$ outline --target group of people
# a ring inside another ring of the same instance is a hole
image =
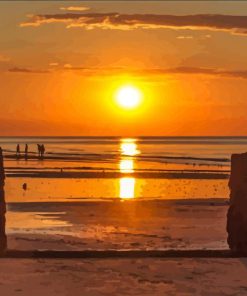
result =
[[[37,144],[38,152],[38,156],[41,158],[43,158],[45,153],[45,148],[44,144]]]
[[[21,155],[21,151],[20,146],[21,145],[17,144],[16,149],[16,156],[19,158]],[[25,158],[29,157],[28,156],[28,146],[26,143],[24,151]]]
[[[44,144],[37,144],[38,153],[38,157],[40,158],[44,158],[45,151],[45,147]],[[18,159],[21,155],[21,151],[20,146],[21,145],[17,144],[16,149],[16,156]],[[25,144],[24,155],[25,159],[29,158],[28,157],[28,144]]]

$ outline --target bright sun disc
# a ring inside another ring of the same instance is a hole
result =
[[[116,96],[118,105],[125,108],[134,108],[138,106],[140,104],[141,100],[141,93],[137,88],[130,86],[126,86],[121,88],[117,91],[117,95]]]

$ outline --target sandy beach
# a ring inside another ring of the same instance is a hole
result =
[[[213,296],[246,295],[247,291],[247,262],[245,258],[235,259],[190,259],[180,258],[178,259],[67,259],[0,259],[0,287],[1,295],[7,296],[26,295],[30,295],[30,292],[38,296],[49,295],[49,296],[58,295],[75,296],[126,295],[194,295]]]
[[[26,294],[28,289],[27,278],[32,278],[31,288],[37,291],[36,295],[83,295],[116,295],[234,295],[244,295],[247,290],[245,259],[222,257],[220,252],[228,252],[226,225],[226,216],[229,205],[229,192],[228,183],[230,168],[227,154],[217,152],[211,146],[207,146],[210,151],[201,156],[191,154],[185,155],[168,153],[161,155],[159,146],[146,148],[145,144],[127,141],[126,151],[121,150],[126,143],[118,140],[99,147],[103,140],[89,140],[89,143],[79,142],[80,149],[70,143],[61,143],[56,138],[54,143],[47,143],[48,151],[44,159],[40,159],[32,150],[27,160],[21,155],[18,159],[10,145],[4,152],[6,176],[5,188],[7,209],[6,218],[6,229],[10,258],[2,258],[0,269],[0,290],[6,296]],[[144,258],[110,258],[73,258],[79,251],[140,252]],[[182,258],[169,257],[165,258],[145,258],[154,252],[168,250],[190,252],[184,254]],[[30,258],[33,251],[63,252],[65,258]],[[215,252],[214,258],[198,258],[197,250],[204,252]],[[15,259],[15,277],[11,266]],[[21,258],[13,258],[16,251]],[[234,270],[242,275],[232,274]],[[189,149],[194,152],[194,148],[190,145]],[[139,149],[148,151],[140,153]]]

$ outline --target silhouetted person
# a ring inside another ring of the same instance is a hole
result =
[[[20,157],[20,146],[21,145],[17,144],[16,149],[16,156],[19,157]]]
[[[27,160],[28,156],[28,145],[26,143],[25,148],[25,157]]]
[[[41,158],[44,158],[45,151],[45,147],[43,143],[40,147],[41,153]]]
[[[37,144],[38,153],[38,157],[41,158],[41,145],[39,144]]]
[[[1,146],[0,149],[0,255],[4,253],[7,248],[7,238],[5,230],[5,224],[6,222],[5,217],[6,211],[5,194],[4,190],[5,180],[5,175],[3,161],[3,156]]]

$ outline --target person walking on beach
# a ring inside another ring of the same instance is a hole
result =
[[[25,147],[25,159],[29,158],[28,157],[28,144],[26,144]]]
[[[17,158],[20,157],[20,146],[18,143],[16,149],[16,154]]]
[[[41,158],[41,145],[39,144],[37,144],[38,153],[38,157]]]

